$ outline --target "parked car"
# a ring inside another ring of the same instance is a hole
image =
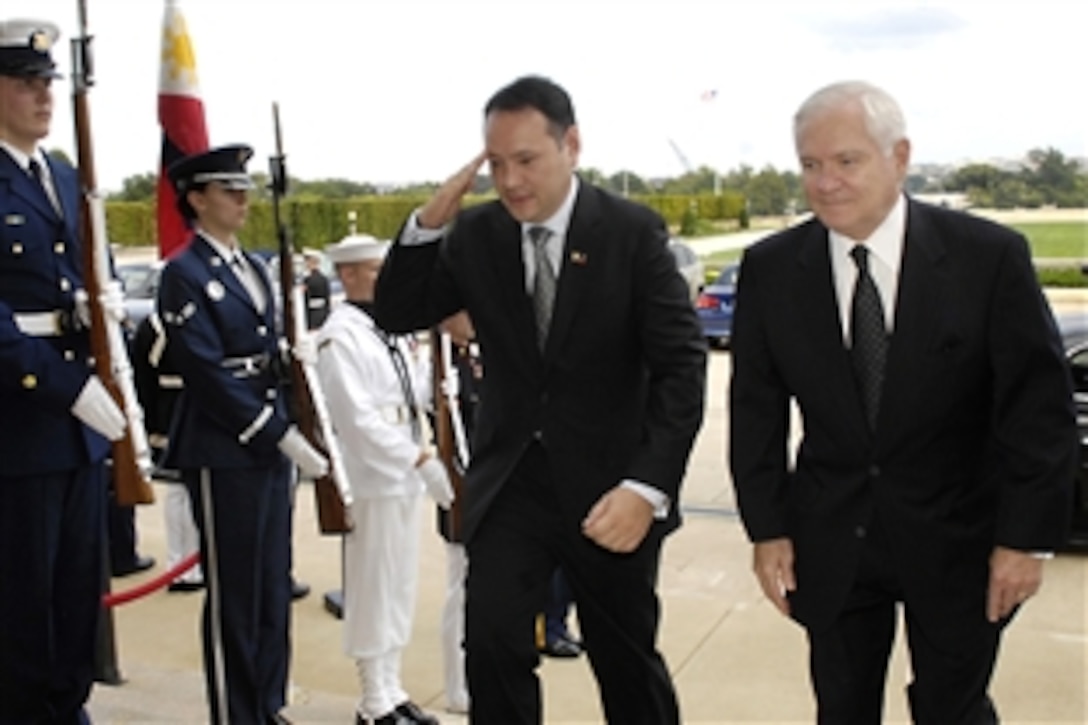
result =
[[[130,330],[135,330],[136,326],[153,311],[160,281],[161,273],[165,263],[161,261],[151,262],[129,262],[116,265],[115,271],[122,285],[126,315],[126,324]]]
[[[727,348],[730,342],[734,308],[737,278],[740,264],[731,264],[722,269],[715,280],[710,284],[705,286],[696,298],[695,307],[705,336],[712,346]]]
[[[676,238],[671,238],[668,246],[675,259],[678,269],[688,285],[690,297],[694,303],[705,283],[705,275],[703,262],[689,245]]]
[[[1082,311],[1078,314],[1072,314],[1059,317],[1058,321],[1067,360],[1070,366],[1074,388],[1080,455],[1075,485],[1073,511],[1070,530],[1065,547],[1072,550],[1088,551],[1088,313]]]

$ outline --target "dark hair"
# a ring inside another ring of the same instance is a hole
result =
[[[195,221],[198,215],[196,211],[189,202],[187,197],[189,191],[203,192],[209,183],[203,182],[201,183],[189,183],[184,185],[182,190],[175,187],[176,208],[185,220],[190,222]]]
[[[541,112],[548,120],[550,133],[559,141],[568,128],[576,124],[573,107],[568,93],[560,86],[549,79],[539,76],[524,76],[514,81],[494,94],[487,103],[484,110],[485,118],[495,111],[514,111],[530,108]]]

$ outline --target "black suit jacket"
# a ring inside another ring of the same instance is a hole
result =
[[[885,387],[875,433],[868,429],[844,342],[832,277],[827,229],[815,219],[758,243],[746,253],[740,272],[732,344],[730,461],[742,516],[752,541],[788,536],[795,546],[798,587],[790,602],[794,617],[816,629],[833,620],[849,592],[864,537],[875,516],[886,531],[906,598],[934,634],[952,640],[963,617],[981,618],[985,608],[989,555],[995,544],[1023,550],[1052,550],[1062,539],[1075,464],[1076,438],[1069,374],[1049,307],[1038,286],[1025,240],[1013,231],[972,216],[909,202],[896,308],[887,361]],[[795,464],[786,462],[790,399],[799,405],[804,431]]]
[[[564,248],[551,328],[545,352],[538,351],[532,305],[524,283],[521,225],[496,201],[462,211],[448,236],[438,244],[407,246],[397,242],[386,260],[377,285],[376,318],[383,329],[399,333],[428,328],[461,308],[469,311],[485,359],[475,423],[472,462],[466,478],[464,535],[467,542],[480,524],[489,505],[534,438],[547,449],[566,518],[576,526],[600,496],[626,478],[642,481],[666,493],[672,501],[665,531],[678,526],[678,498],[690,449],[702,419],[706,347],[684,283],[667,248],[667,231],[656,213],[583,183],[576,200]]]

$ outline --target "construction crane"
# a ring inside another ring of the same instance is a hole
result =
[[[678,145],[672,138],[666,139],[679,160],[686,173],[691,174],[697,173],[687,157],[683,152]],[[714,169],[714,195],[718,196],[721,192],[721,182],[719,173]]]

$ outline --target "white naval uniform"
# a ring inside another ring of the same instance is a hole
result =
[[[412,413],[390,351],[371,317],[357,306],[349,303],[338,305],[317,334],[317,368],[333,427],[339,440],[354,500],[350,510],[355,529],[345,537],[344,653],[356,659],[363,691],[359,709],[363,717],[377,718],[409,699],[400,684],[400,655],[410,638],[418,582],[419,500],[425,486],[415,468],[423,442],[413,438]],[[405,361],[418,412],[432,396],[428,361],[401,336],[394,339]]]

